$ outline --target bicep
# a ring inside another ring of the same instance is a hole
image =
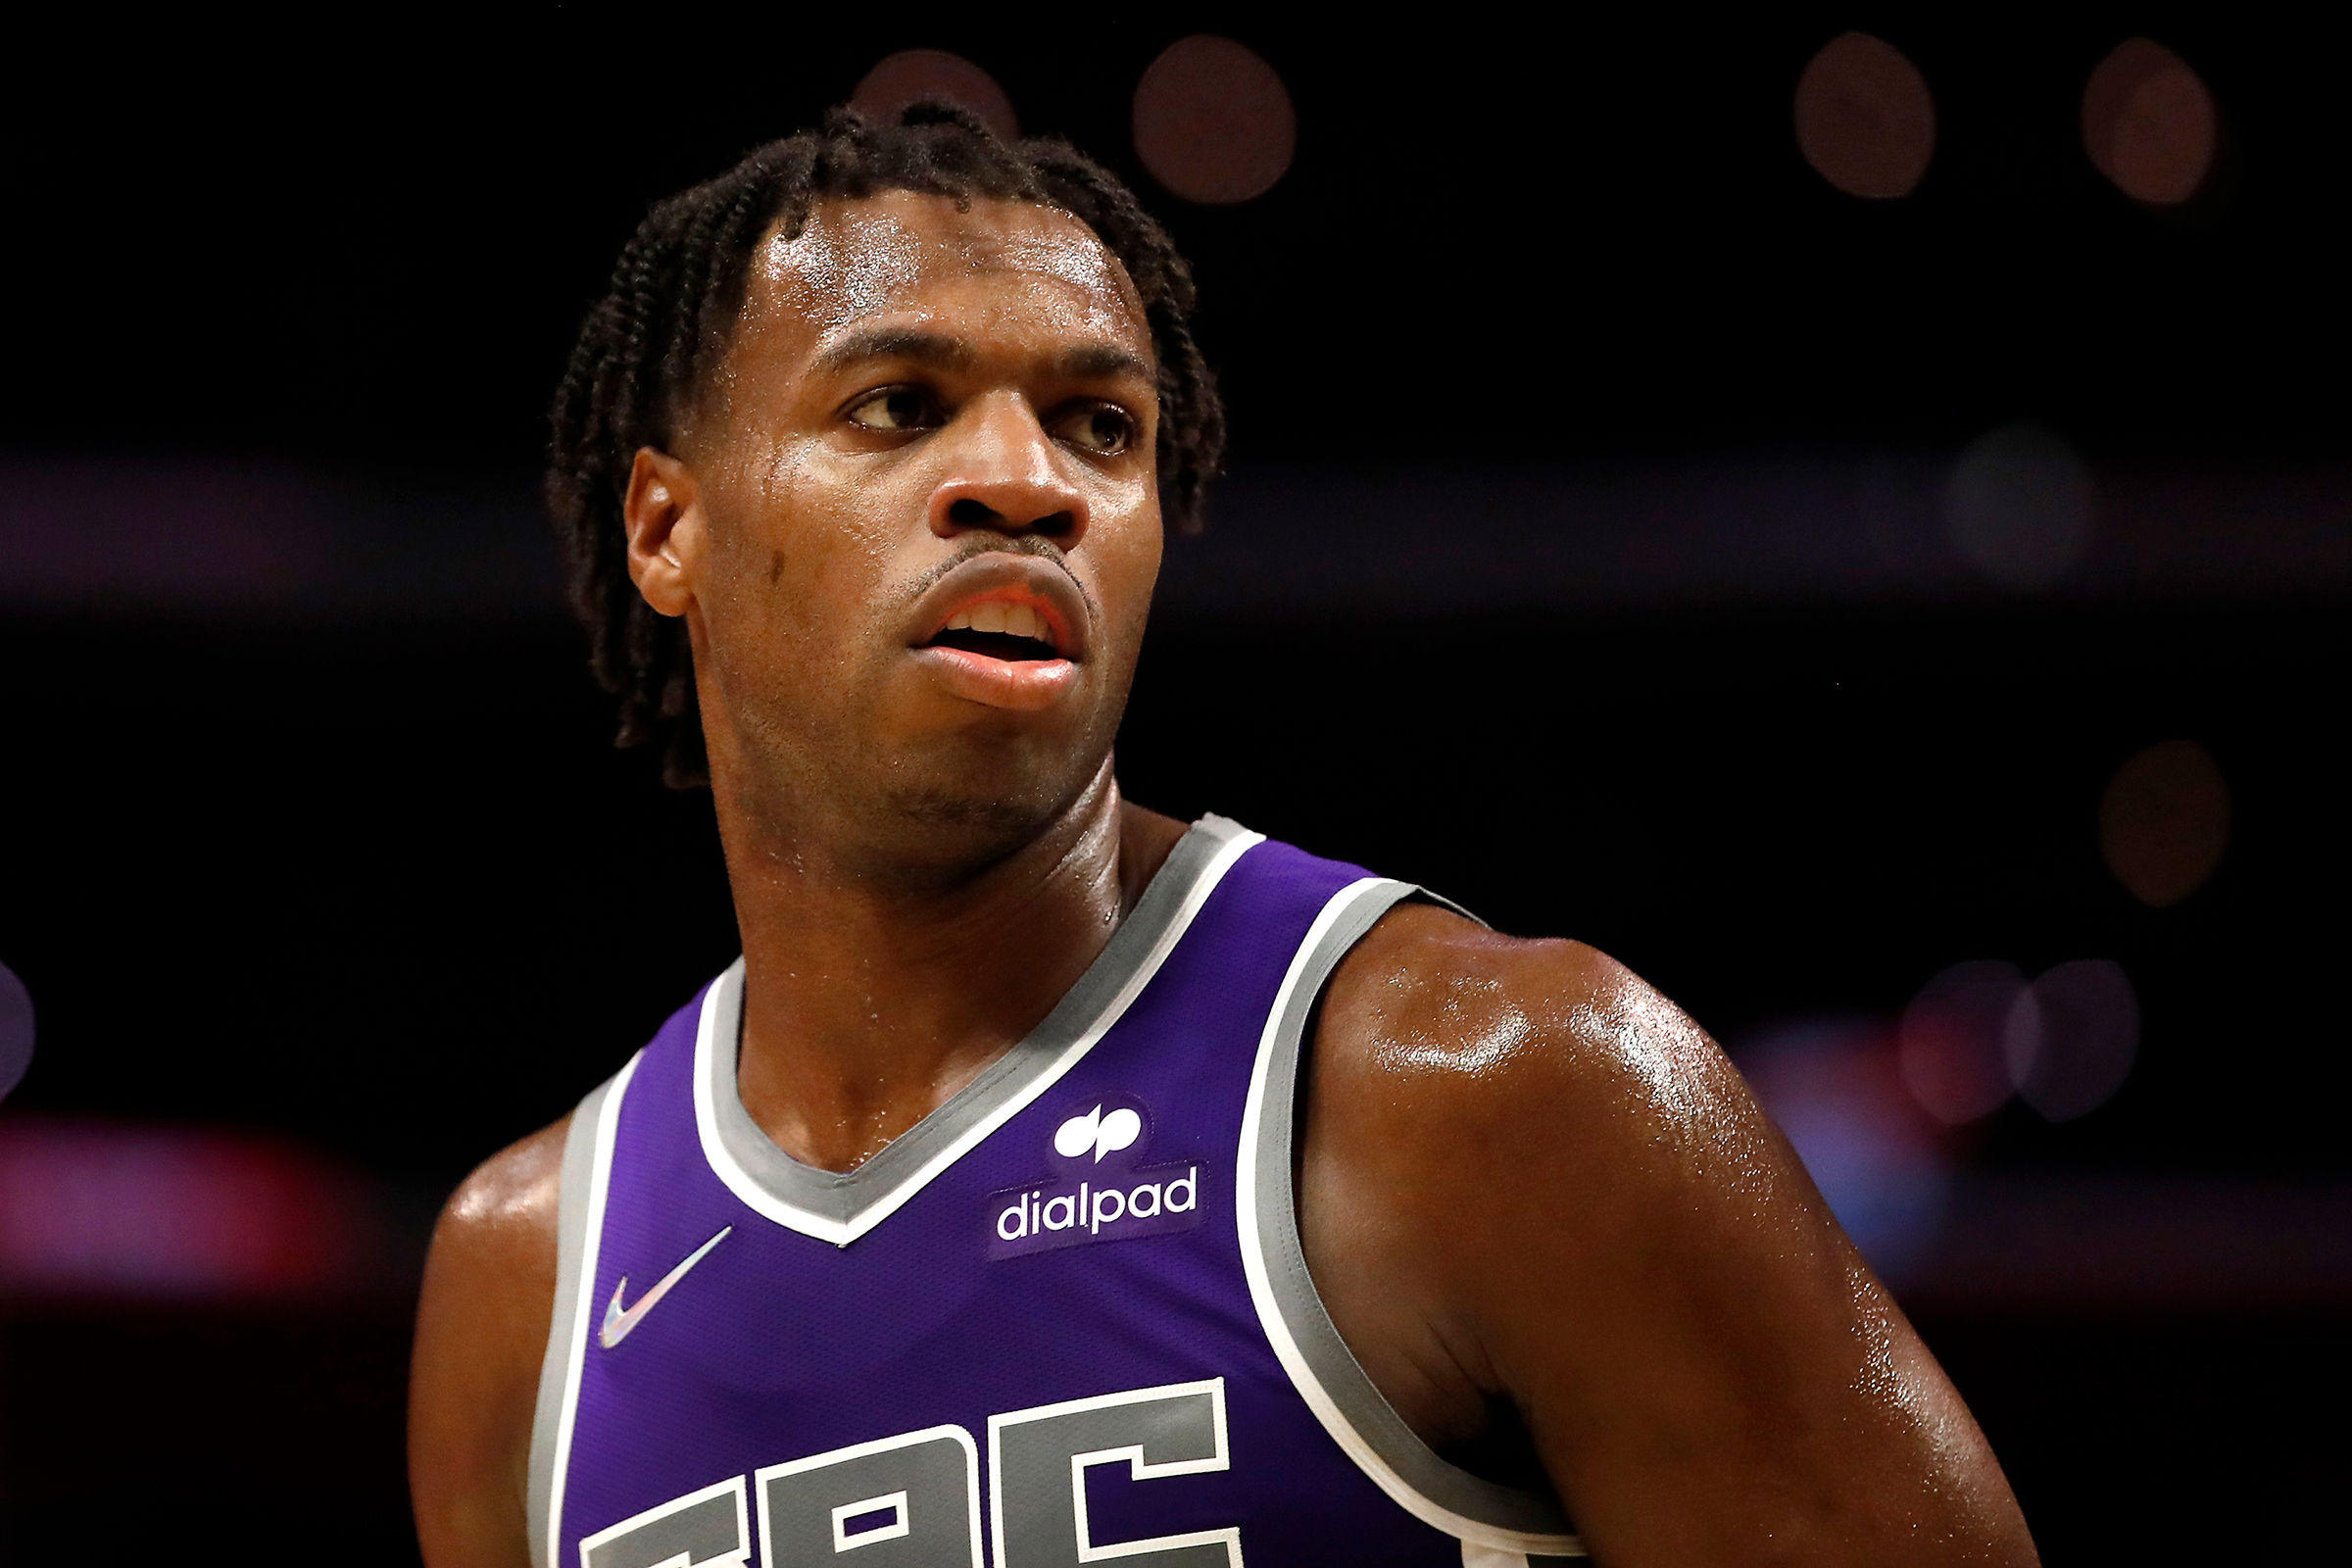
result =
[[[436,1226],[419,1304],[411,1377],[409,1450],[412,1492],[423,1559],[429,1568],[524,1568],[529,1562],[525,1499],[530,1427],[555,1291],[555,1203],[564,1127],[560,1124],[501,1154],[458,1191]]]

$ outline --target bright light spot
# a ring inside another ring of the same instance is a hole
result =
[[[2082,96],[2082,119],[2085,149],[2093,165],[2131,198],[2149,205],[2168,206],[2186,202],[2197,193],[2213,167],[2218,141],[2218,116],[2213,98],[2201,78],[2174,51],[2141,36],[2119,44],[2091,74]]]
[[[2014,1091],[2004,1054],[2004,1030],[2014,1004],[2027,987],[2016,965],[1995,959],[1954,964],[1932,979],[1905,1009],[1898,1032],[1898,1064],[1904,1085],[1923,1108],[1947,1126],[1981,1119],[2003,1104]]]
[[[912,49],[890,55],[873,67],[858,83],[852,97],[852,105],[871,120],[894,123],[908,105],[924,99],[943,99],[972,112],[1000,137],[1009,140],[1019,135],[1018,122],[1008,96],[985,70],[956,54],[934,49]]]
[[[2227,850],[2230,826],[2230,802],[2226,782],[2210,754],[2193,740],[2176,739],[2145,748],[2126,761],[2110,781],[2100,804],[2098,822],[2101,853],[2110,870],[2131,894],[2151,906],[2165,907],[2184,900],[2212,875]]]
[[[32,1059],[34,1041],[34,1010],[27,987],[5,965],[0,963],[0,1100],[4,1100],[23,1079]]]
[[[2105,960],[2082,960],[2059,965],[2040,976],[2016,1001],[2004,1030],[2004,1050],[2012,1081],[2028,1103],[2053,1122],[2074,1119],[2103,1104],[2122,1086],[2134,1060],[2140,1033],[2139,1009],[2133,990],[2122,967]]]
[[[1203,34],[1182,38],[1162,52],[1144,73],[1133,99],[1133,133],[1138,154],[1154,178],[1179,197],[1205,205],[1248,201],[1270,190],[1291,166],[1298,140],[1295,108],[1280,75],[1260,55],[1232,39]]]
[[[2095,492],[2087,466],[2066,443],[2035,425],[2021,423],[1999,427],[1974,441],[1958,458],[1945,488],[1945,520],[1953,545],[1991,580],[2008,587],[2033,590],[2053,583],[2082,557],[2089,538]]]
[[[1823,178],[1841,191],[1864,198],[1895,198],[1909,194],[1925,174],[1936,149],[1935,104],[1923,75],[1907,57],[1885,40],[1860,32],[1848,32],[1831,41],[1811,59],[1799,76],[1794,99],[1795,135],[1801,154]]]
[[[1900,1083],[1884,1031],[1870,1023],[1833,1020],[1788,1026],[1744,1044],[1738,1058],[1759,1101],[1790,1143],[1840,1222],[1882,1277],[1893,1280],[1936,1238],[1946,1207],[1952,1172],[1934,1126],[1921,1115]]]

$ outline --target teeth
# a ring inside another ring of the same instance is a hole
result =
[[[1052,645],[1053,639],[1049,621],[1033,606],[1004,601],[988,601],[956,611],[942,629],[946,631],[962,630],[1017,636]]]

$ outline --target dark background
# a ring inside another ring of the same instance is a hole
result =
[[[2139,1064],[2111,1103],[2060,1126],[2009,1105],[1965,1153],[1985,1190],[2095,1196],[2126,1229],[2203,1202],[2247,1250],[2176,1289],[2165,1245],[2115,1278],[1935,1279],[1905,1297],[1992,1437],[2053,1564],[2153,1552],[2276,1556],[2334,1540],[2351,1276],[2328,1217],[2347,1213],[2339,975],[2347,842],[2340,735],[2352,501],[2338,434],[2346,330],[2340,40],[2247,15],[2119,7],[1929,24],[1866,10],[1644,27],[1269,26],[1248,11],[810,27],[787,17],[547,14],[492,25],[356,15],[339,37],[204,26],[32,39],[33,82],[13,102],[2,550],[0,953],[40,1007],[40,1055],[0,1128],[196,1130],[295,1160],[376,1217],[372,1261],[294,1291],[0,1288],[0,1554],[206,1539],[328,1531],[346,1561],[412,1562],[399,1452],[407,1318],[431,1209],[476,1159],[562,1113],[736,951],[707,798],[663,792],[647,758],[615,753],[531,511],[545,402],[580,316],[645,205],[812,118],[895,48],[946,47],[994,73],[1030,129],[1065,133],[1134,181],[1194,261],[1235,428],[1230,503],[1201,541],[1180,541],[1121,746],[1129,794],[1183,815],[1204,810],[1445,890],[1509,930],[1583,936],[1631,962],[1731,1046],[1800,1019],[1886,1018],[1954,960],[2114,958],[2132,976],[2145,1019]],[[2001,589],[1951,564],[1858,578],[1708,564],[1799,557],[1862,472],[1933,473],[1984,429],[2025,418],[2063,434],[2115,501],[2083,571],[2037,594]],[[1161,193],[1129,145],[1128,96],[1157,51],[1196,30],[1242,38],[1284,74],[1299,115],[1298,161],[1267,197],[1214,210]],[[1939,150],[1913,196],[1874,203],[1836,192],[1797,156],[1788,98],[1805,60],[1848,26],[1896,42],[1936,92]],[[2178,49],[2223,105],[2224,155],[2210,191],[2176,213],[2135,206],[2089,166],[2076,118],[2089,69],[2134,32]],[[2125,758],[2175,736],[2203,743],[2230,784],[2235,831],[2212,882],[2173,909],[2145,908],[2106,871],[2094,829],[2100,792]],[[1608,536],[1557,593],[1510,580],[1517,555],[1600,537],[1569,498],[1617,496]],[[1771,516],[1684,504],[1713,474],[1782,498]],[[2190,541],[2149,568],[2130,519],[2170,504]],[[1370,590],[1339,564],[1377,545],[1399,569]],[[1341,501],[1370,485],[1414,498],[1378,515]]]

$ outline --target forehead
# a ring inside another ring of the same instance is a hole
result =
[[[817,202],[798,236],[771,229],[756,253],[746,296],[744,328],[772,342],[777,334],[806,350],[819,349],[827,339],[883,318],[916,317],[951,332],[977,314],[990,326],[1015,316],[1028,327],[1114,337],[1149,354],[1144,312],[1123,267],[1084,223],[1066,213],[1041,205],[976,199],[960,213],[953,199],[896,189],[860,199],[831,198]]]

